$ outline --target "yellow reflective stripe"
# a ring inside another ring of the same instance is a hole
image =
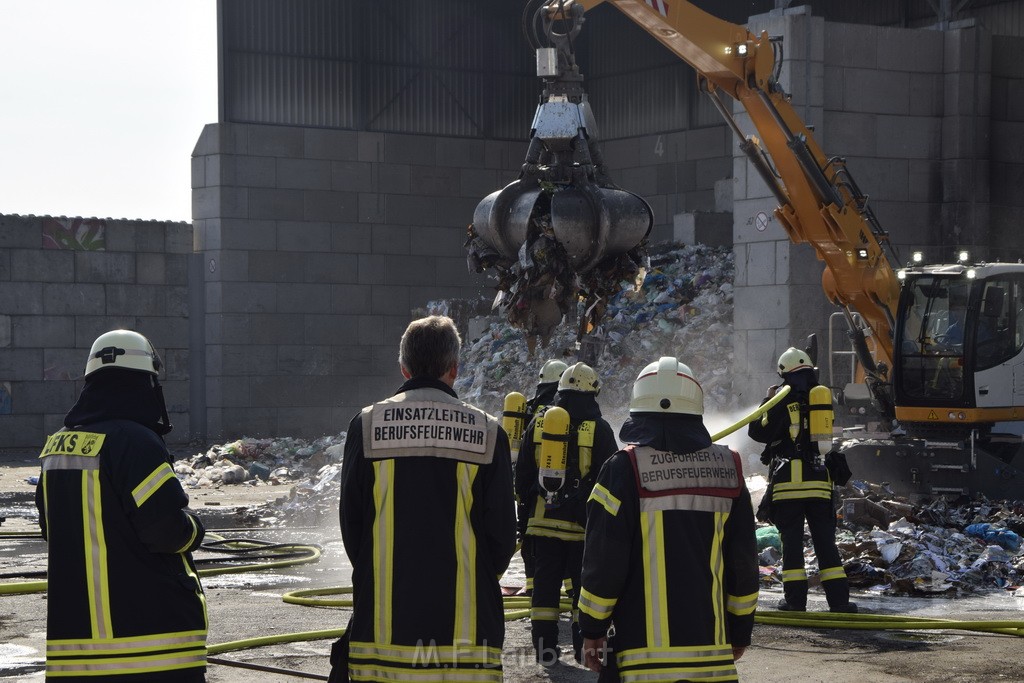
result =
[[[819,576],[821,581],[826,581],[838,579],[846,579],[847,576],[843,567],[839,566],[840,567],[835,567],[823,569],[819,569]]]
[[[472,669],[450,668],[439,669],[434,667],[414,669],[382,666],[373,664],[364,664],[354,661],[350,661],[349,666],[351,681],[387,681],[423,683],[449,682],[454,683],[502,683],[502,672],[501,668],[481,669]]]
[[[621,506],[621,501],[616,497],[606,488],[600,484],[595,484],[588,500],[592,500],[602,505],[611,516],[616,516]]]
[[[583,542],[585,538],[584,532],[566,532],[538,527],[528,526],[527,535],[532,536],[536,536],[550,538],[554,538],[560,540],[572,542]]]
[[[803,474],[802,461],[796,458],[790,459],[790,481],[794,483],[799,483],[803,481]]]
[[[759,593],[757,591],[751,594],[743,596],[726,595],[726,603],[727,611],[732,614],[739,616],[744,616],[753,613],[756,608]]]
[[[358,641],[350,644],[349,656],[354,659],[366,658],[394,662],[399,664],[408,662],[414,665],[424,666],[457,663],[469,663],[487,666],[501,666],[501,649],[479,645],[439,645],[433,642],[411,646],[394,644],[386,645]]]
[[[689,646],[673,646],[637,648],[625,650],[617,653],[620,663],[631,666],[640,664],[671,663],[684,663],[692,661],[705,661],[710,659],[727,657],[731,659],[733,655],[731,646],[711,645],[693,645]]]
[[[714,517],[714,526],[710,557],[710,570],[712,581],[712,593],[711,597],[715,622],[715,645],[722,645],[728,642],[725,631],[725,620],[722,610],[724,603],[724,594],[722,542],[724,534],[724,527],[727,516],[725,513],[715,512]]]
[[[663,512],[642,512],[640,523],[642,534],[645,588],[646,630],[646,641],[652,648],[667,645],[669,636],[668,623],[668,613],[665,607],[667,582],[665,565],[661,551],[664,541]]]
[[[805,569],[792,569],[790,570],[783,570],[782,573],[783,582],[794,581],[807,581],[807,575]]]
[[[603,598],[592,593],[584,587],[580,592],[580,596],[578,602],[579,610],[597,620],[604,620],[610,617],[617,602],[617,598]]]
[[[534,621],[558,621],[560,613],[560,608],[538,607],[531,607],[530,612],[530,618]]]
[[[51,527],[50,526],[49,510],[50,508],[48,501],[48,479],[46,471],[42,471],[40,477],[40,486],[42,487],[43,503],[45,520],[47,531],[47,537],[49,537]]]
[[[791,492],[774,492],[771,500],[776,501],[808,499],[814,499],[831,500],[831,491],[824,492],[822,491],[793,491]]]
[[[575,522],[564,520],[555,519],[543,517],[534,517],[530,519],[528,524],[534,526],[541,526],[549,528],[570,531],[584,531],[584,527]]]
[[[174,473],[169,464],[165,462],[162,463],[137,486],[133,489],[132,494],[137,507],[141,507],[144,502],[165,482],[175,477]]]
[[[46,648],[48,654],[62,655],[68,653],[86,655],[103,655],[133,653],[184,647],[205,646],[207,630],[187,631],[152,634],[143,636],[133,636],[102,639],[61,639],[47,640]]]
[[[175,552],[179,554],[184,553],[193,543],[198,533],[198,527],[192,516],[185,514],[192,528],[192,532],[187,542]]]
[[[630,681],[648,683],[671,683],[682,680],[722,681],[737,680],[737,676],[731,646],[668,646],[664,647],[632,649],[617,653],[617,660],[620,670],[621,682]]]
[[[207,603],[205,597],[199,577],[190,564],[186,555],[180,554],[179,556],[184,566],[185,572],[195,581],[196,589],[196,594],[201,604],[204,621],[204,629],[209,628]]]
[[[107,569],[107,555],[102,518],[101,488],[98,470],[82,472],[82,494],[86,580],[92,637],[102,639],[111,637],[113,633],[109,599],[109,587]]]
[[[527,577],[525,585],[526,589],[531,590],[533,589],[534,580],[533,577]]]
[[[106,676],[136,674],[167,671],[206,666],[206,647],[201,649],[147,656],[85,659],[46,659],[46,677],[85,676]]]
[[[794,482],[782,482],[773,485],[773,489],[779,491],[817,490],[831,491],[832,485],[830,482],[810,480],[811,481]]]
[[[457,466],[456,473],[458,488],[458,498],[456,502],[454,536],[456,556],[455,615],[453,642],[460,643],[471,643],[476,641],[476,625],[474,596],[476,595],[476,541],[471,522],[471,513],[473,505],[473,496],[472,485],[479,468],[475,465],[460,462]]]
[[[375,589],[374,604],[375,641],[382,643],[390,643],[392,634],[392,606],[391,602],[393,578],[394,500],[393,490],[394,480],[394,461],[387,459],[373,461],[375,477],[373,493],[376,512],[372,530],[373,540],[374,585]]]
[[[620,683],[675,683],[679,681],[690,681],[699,680],[714,683],[738,680],[738,674],[734,665],[723,664],[718,666],[704,667],[677,667],[635,671],[621,671]]]
[[[571,578],[567,577],[563,579],[563,587],[566,593],[570,593],[573,588],[573,582]]]

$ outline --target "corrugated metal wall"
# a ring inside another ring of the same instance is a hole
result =
[[[223,121],[387,131],[496,139],[525,139],[541,87],[534,73],[533,56],[521,31],[521,0],[221,0],[222,114]],[[605,5],[592,11],[577,49],[602,138],[610,139],[717,125],[721,122],[711,103],[696,92],[694,72],[614,8]],[[812,11],[830,21],[887,25],[929,25],[936,20],[929,0],[864,0],[854,3],[812,0]],[[957,17],[975,17],[995,34],[1024,36],[1024,0],[972,0]],[[777,0],[697,0],[694,4],[736,23],[774,8]]]

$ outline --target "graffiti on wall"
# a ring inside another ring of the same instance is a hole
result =
[[[105,251],[105,237],[106,221],[101,219],[67,218],[59,218],[47,217],[43,219],[42,234],[42,248],[47,249],[56,249],[94,251]]]

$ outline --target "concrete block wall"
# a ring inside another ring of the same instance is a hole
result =
[[[492,284],[482,276],[468,274],[463,243],[475,206],[484,196],[514,179],[526,144],[410,135],[235,124],[207,125],[193,153],[195,248],[203,263],[205,310],[203,325],[206,428],[210,439],[277,434],[315,436],[343,431],[359,408],[392,393],[402,382],[397,363],[399,339],[406,326],[429,301],[446,298],[493,298]]]
[[[1024,193],[1020,192],[1024,184],[1024,39],[1005,36],[993,36],[992,41],[992,81],[990,159],[989,178],[990,182],[991,226],[990,242],[995,256],[1002,259],[1015,260],[1024,256],[1024,247],[1020,239],[1021,227],[1024,223]]]
[[[6,215],[0,216],[0,448],[39,448],[45,435],[58,430],[84,384],[81,378],[91,343],[101,333],[121,327],[134,329],[150,338],[165,362],[164,392],[174,430],[167,440],[182,443],[190,438],[189,399],[188,262],[192,248],[192,227],[189,223]]]

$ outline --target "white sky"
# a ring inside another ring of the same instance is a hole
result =
[[[0,213],[191,221],[190,157],[204,125],[217,121],[216,0],[0,0]]]

